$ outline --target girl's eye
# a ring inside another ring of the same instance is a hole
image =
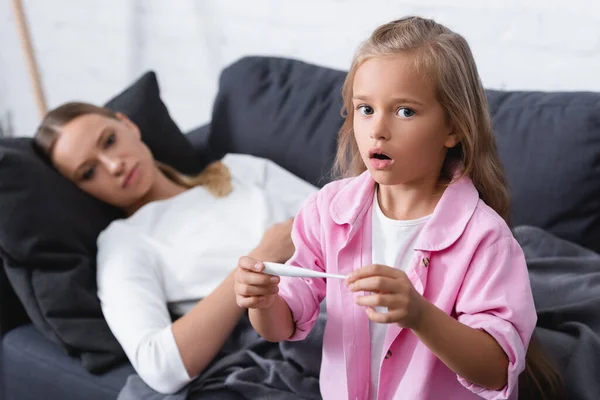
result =
[[[398,109],[397,114],[400,117],[405,118],[409,118],[415,115],[415,111],[411,109],[404,107],[402,107]]]
[[[83,174],[81,178],[84,181],[88,181],[92,179],[93,179],[95,171],[95,167],[90,167],[90,168],[86,170]]]
[[[105,144],[105,148],[107,148],[113,145],[116,141],[116,135],[113,133],[111,133],[106,140]]]
[[[366,105],[360,105],[358,108],[359,112],[364,115],[372,115],[374,111],[370,106]]]

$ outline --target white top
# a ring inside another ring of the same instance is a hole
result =
[[[373,202],[372,221],[372,264],[392,266],[405,271],[414,252],[414,246],[419,235],[429,216],[413,220],[393,220],[384,215],[379,204],[376,191]],[[371,399],[376,399],[379,380],[379,375],[383,352],[383,347],[388,325],[370,321],[371,361]],[[377,312],[387,312],[387,307],[376,307]]]
[[[228,155],[222,160],[231,170],[233,190],[226,198],[215,198],[203,187],[193,188],[167,200],[147,204],[130,217],[113,222],[98,237],[97,279],[98,294],[106,321],[138,374],[153,389],[162,393],[174,393],[191,380],[184,366],[171,329],[170,311],[181,316],[191,310],[199,300],[212,292],[236,266],[239,257],[247,254],[258,245],[266,229],[273,224],[295,216],[302,203],[316,188],[268,160],[245,155]]]

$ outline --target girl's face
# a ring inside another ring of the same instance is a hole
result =
[[[367,60],[357,69],[353,84],[353,125],[355,136],[362,159],[376,182],[382,185],[411,185],[426,180],[438,181],[447,150],[459,143],[459,138],[454,132],[436,95],[435,86],[430,77],[415,72],[409,54],[403,54],[390,57],[376,57]]]
[[[58,171],[72,181],[85,192],[107,203],[125,210],[138,202],[150,191],[156,177],[157,170],[151,152],[141,140],[139,128],[123,115],[118,115],[118,120],[95,114],[87,114],[76,118],[60,128],[60,133],[53,148],[51,158]]]

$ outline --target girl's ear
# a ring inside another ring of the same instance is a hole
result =
[[[123,123],[133,132],[134,132],[137,137],[137,138],[141,140],[141,132],[138,126],[128,118],[125,114],[118,112],[116,112],[116,117]]]
[[[445,148],[451,148],[455,147],[458,143],[460,143],[462,137],[461,136],[454,128],[451,124],[450,129],[450,130],[448,134],[444,143]]]

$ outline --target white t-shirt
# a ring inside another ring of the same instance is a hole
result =
[[[421,230],[429,218],[429,216],[413,220],[393,220],[384,215],[379,204],[376,191],[373,202],[372,221],[372,263],[394,267],[405,271],[414,252],[414,246]],[[383,347],[388,325],[370,321],[371,355],[371,399],[376,399],[379,380],[379,374],[383,353]],[[386,307],[376,307],[377,312],[387,312]]]
[[[190,381],[171,330],[170,311],[181,316],[191,310],[199,300],[212,292],[236,266],[239,257],[247,254],[258,245],[266,229],[273,224],[294,217],[304,201],[316,188],[268,160],[245,155],[228,155],[222,160],[231,170],[233,191],[225,198],[215,198],[203,187],[192,188],[172,198],[147,204],[130,217],[112,223],[98,237],[97,276],[98,294],[106,321],[140,377],[152,388],[163,393],[174,393]]]

